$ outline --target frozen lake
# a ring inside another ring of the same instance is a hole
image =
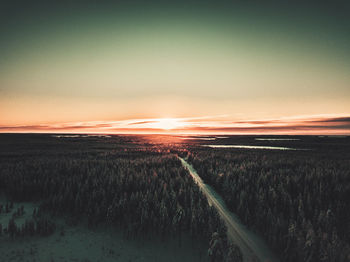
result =
[[[305,149],[299,149],[286,147],[270,146],[262,146],[244,145],[201,145],[203,146],[213,148],[231,148],[248,149],[260,149],[277,150],[307,150]]]

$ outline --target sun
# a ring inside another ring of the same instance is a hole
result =
[[[169,130],[177,128],[184,125],[182,124],[184,123],[180,123],[178,119],[172,118],[162,118],[155,120],[155,122],[153,123],[153,127],[156,128],[167,130]]]

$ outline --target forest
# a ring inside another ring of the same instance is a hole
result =
[[[0,224],[0,238],[16,239],[26,236],[48,236],[56,230],[55,218],[69,216],[71,225],[85,223],[90,229],[102,224],[121,229],[125,239],[161,237],[165,239],[171,237],[180,245],[185,234],[191,236],[192,241],[205,241],[208,245],[208,254],[211,261],[245,261],[238,246],[228,240],[226,226],[215,209],[209,205],[207,200],[177,157],[183,157],[191,164],[206,183],[214,188],[217,193],[222,196],[228,207],[250,229],[262,236],[282,261],[343,262],[350,260],[350,160],[349,139],[332,138],[300,137],[295,140],[278,142],[279,146],[309,148],[297,151],[208,148],[203,143],[221,144],[236,143],[267,145],[277,142],[265,141],[246,136],[234,136],[208,141],[195,138],[186,139],[170,136],[110,136],[106,137],[34,135],[1,135],[0,140],[0,193],[12,200],[0,207],[0,214],[12,213],[12,219],[6,224]],[[22,226],[16,224],[16,217],[21,217],[26,211],[20,208],[12,209],[12,202],[31,201],[40,204]]]
[[[91,138],[85,139],[69,138],[62,140],[48,136],[40,137],[14,137],[11,144],[8,137],[2,141],[0,164],[0,191],[13,201],[34,201],[40,203],[38,214],[48,214],[53,217],[69,214],[74,224],[85,220],[90,228],[102,223],[122,228],[126,239],[156,235],[163,237],[176,237],[181,245],[182,233],[189,233],[194,241],[205,240],[208,244],[208,251],[211,261],[242,261],[242,256],[237,246],[227,240],[226,228],[214,208],[210,207],[206,199],[175,155],[158,147],[136,146],[129,141],[133,138],[117,137],[111,140]],[[44,235],[52,233],[55,228],[54,222],[46,218],[33,214],[33,218],[21,229],[17,227],[13,219],[6,225],[0,225],[1,230],[11,238],[35,234]],[[26,140],[22,147],[21,139]]]
[[[181,152],[194,167],[205,182],[214,187],[223,197],[228,206],[248,227],[261,234],[280,256],[282,261],[306,261],[310,262],[325,261],[350,261],[350,175],[349,171],[350,163],[349,149],[340,146],[341,150],[319,150],[297,151],[290,151],[223,149],[217,149],[192,146],[191,149]]]

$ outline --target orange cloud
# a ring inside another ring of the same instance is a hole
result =
[[[45,124],[37,125],[24,125],[0,126],[0,132],[4,133],[19,132],[52,133],[126,133],[143,134],[147,133],[180,134],[307,134],[319,134],[350,135],[350,117],[346,116],[317,116],[304,118],[298,117],[294,118],[251,120],[239,120],[235,121],[224,119],[220,119],[226,117],[211,117],[168,118],[136,119],[117,121],[95,121],[68,123]]]

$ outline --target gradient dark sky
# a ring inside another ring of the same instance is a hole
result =
[[[117,121],[131,119],[141,119],[211,117],[235,121],[290,118],[310,116],[344,117],[350,114],[350,6],[349,1],[175,1],[118,1],[114,2],[86,1],[78,4],[71,1],[2,1],[0,11],[0,126],[26,126],[85,121]]]

